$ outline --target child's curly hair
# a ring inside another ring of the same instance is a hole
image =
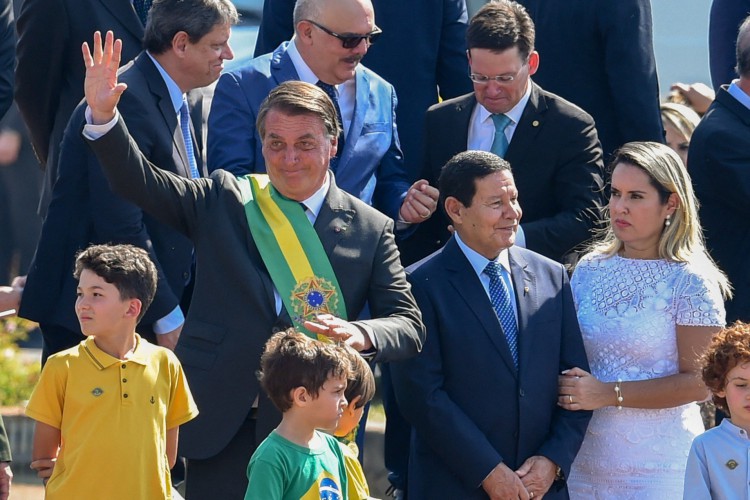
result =
[[[702,378],[707,387],[711,390],[714,403],[719,408],[730,414],[726,398],[718,396],[718,392],[724,391],[726,387],[726,378],[728,374],[734,367],[750,361],[750,325],[738,321],[733,325],[722,330],[715,335],[707,351],[702,357]]]

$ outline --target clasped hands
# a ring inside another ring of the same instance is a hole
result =
[[[491,500],[506,500],[510,499],[517,500],[539,499],[543,497],[552,485],[555,479],[557,467],[554,462],[543,456],[536,455],[528,458],[518,470],[514,472],[502,462],[498,464],[482,483],[482,487],[488,495]]]

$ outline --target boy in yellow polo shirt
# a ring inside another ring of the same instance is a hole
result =
[[[195,417],[198,413],[179,362],[171,351],[148,343],[135,332],[135,327],[152,300],[156,289],[157,271],[145,250],[128,245],[96,245],[84,250],[76,259],[74,275],[78,280],[76,311],[82,331],[88,338],[75,347],[49,357],[25,412],[36,422],[31,466],[46,479],[46,499],[124,499],[172,499],[170,470],[176,459],[179,426]]]

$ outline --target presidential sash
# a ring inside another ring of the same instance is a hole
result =
[[[265,174],[251,174],[237,178],[241,191],[248,225],[254,240],[276,289],[281,297],[295,327],[309,336],[323,340],[329,340],[326,336],[315,334],[304,327],[304,322],[308,320],[315,321],[316,314],[330,314],[347,320],[346,309],[342,299],[339,285],[327,255],[318,236],[299,202],[288,199],[279,194]]]

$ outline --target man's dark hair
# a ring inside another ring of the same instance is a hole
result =
[[[261,358],[260,383],[275,406],[283,413],[292,408],[292,390],[303,386],[312,397],[317,397],[320,389],[330,377],[345,378],[350,377],[350,362],[345,351],[334,344],[317,341],[293,329],[293,327],[272,336],[267,342]]]
[[[750,78],[750,16],[748,16],[740,26],[736,45],[736,57],[737,61],[736,70],[739,76],[747,78]]]
[[[452,197],[458,200],[466,207],[470,207],[476,191],[476,181],[496,172],[505,171],[511,172],[511,166],[507,161],[492,153],[484,151],[470,150],[459,153],[449,160],[442,168],[439,180],[440,202],[443,206],[446,198]]]
[[[76,256],[74,276],[78,280],[83,270],[89,270],[116,287],[120,294],[121,300],[137,299],[141,301],[142,305],[140,314],[136,320],[140,321],[153,300],[157,285],[157,270],[146,251],[135,246],[121,244],[123,245],[93,245],[83,250]]]
[[[525,61],[534,49],[535,39],[535,26],[525,8],[516,2],[504,0],[495,0],[486,4],[474,15],[469,24],[466,35],[467,49],[485,49],[498,53],[514,47],[518,48],[521,59]]]
[[[145,30],[143,45],[146,50],[156,55],[166,52],[171,46],[174,36],[181,31],[186,32],[191,43],[195,44],[218,25],[233,25],[238,22],[239,17],[236,9],[230,0],[154,0],[149,12]]]
[[[302,81],[291,80],[282,83],[273,89],[264,100],[260,107],[256,121],[256,127],[262,140],[265,136],[265,121],[269,111],[275,110],[291,116],[310,115],[318,117],[323,123],[329,137],[338,137],[340,128],[334,104],[325,92],[317,86]]]

